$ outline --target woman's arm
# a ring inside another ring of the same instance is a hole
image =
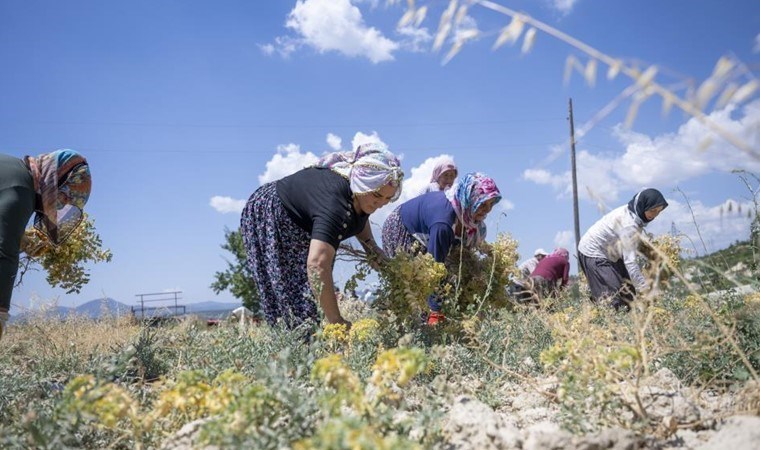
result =
[[[330,323],[343,323],[350,326],[350,322],[343,319],[339,310],[335,293],[333,288],[334,284],[332,274],[333,262],[336,252],[333,246],[325,242],[313,238],[310,243],[307,261],[307,270],[309,282],[314,296],[318,298],[326,319]]]
[[[641,271],[641,269],[637,261],[637,254],[640,238],[639,234],[641,231],[637,226],[626,227],[621,233],[622,253],[623,259],[631,280],[638,293],[643,293],[646,288],[646,281]]]

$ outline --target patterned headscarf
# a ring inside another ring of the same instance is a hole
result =
[[[664,210],[668,205],[668,204],[661,192],[656,189],[649,188],[641,191],[630,200],[628,204],[628,209],[642,220],[645,225],[651,221],[645,217],[645,212],[662,205]]]
[[[386,185],[397,187],[396,192],[391,201],[397,200],[401,193],[402,182],[404,175],[397,157],[389,151],[386,145],[378,143],[367,143],[358,146],[356,150],[351,152],[335,152],[324,156],[316,163],[316,167],[328,168],[349,180],[351,191],[357,195],[368,194],[379,190]]]
[[[555,249],[551,255],[552,256],[559,256],[567,260],[569,260],[569,251],[565,248],[560,247]]]
[[[30,169],[34,182],[35,191],[38,197],[37,212],[35,219],[35,227],[46,236],[53,245],[60,245],[75,230],[83,218],[83,209],[89,197],[91,189],[91,177],[88,164],[85,158],[73,150],[65,149],[33,157],[27,155],[24,159]],[[64,204],[59,201],[59,194],[63,194],[67,200]]]
[[[458,171],[457,167],[453,159],[446,157],[439,162],[435,167],[432,174],[430,182],[438,182],[438,180],[443,173],[452,169],[456,174]]]
[[[467,247],[477,245],[485,239],[486,229],[484,222],[476,222],[473,218],[475,211],[486,201],[493,199],[498,203],[502,197],[493,179],[481,173],[467,173],[459,180],[445,193],[464,228]]]

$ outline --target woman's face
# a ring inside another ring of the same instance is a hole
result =
[[[490,212],[495,204],[497,200],[495,199],[489,199],[478,207],[474,213],[473,218],[476,222],[480,222],[484,220]]]
[[[452,186],[457,174],[456,170],[451,170],[444,171],[438,178],[438,183],[441,189],[444,190],[449,188]]]
[[[363,212],[365,214],[371,214],[383,206],[389,203],[395,195],[398,188],[390,185],[385,185],[377,191],[368,194],[356,196],[359,212]]]
[[[664,208],[664,206],[657,206],[657,207],[647,210],[646,210],[644,214],[647,220],[650,221],[657,217]]]

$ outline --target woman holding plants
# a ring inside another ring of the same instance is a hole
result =
[[[356,236],[369,255],[383,259],[384,255],[374,240],[368,219],[370,214],[400,196],[403,174],[398,158],[382,144],[370,143],[359,146],[354,152],[339,152],[326,155],[313,166],[274,182],[263,185],[252,194],[241,216],[241,232],[260,297],[262,309],[268,324],[273,325],[281,318],[290,329],[304,322],[318,320],[318,310],[314,300],[315,296],[328,322],[350,324],[341,315],[335,295],[332,271],[337,250],[341,241]]]
[[[423,193],[440,191],[444,191],[451,188],[457,176],[458,171],[453,159],[446,157],[439,162],[435,167],[432,174],[430,183],[427,186]]]
[[[398,251],[430,253],[437,262],[444,263],[453,245],[459,240],[470,248],[487,249],[485,241],[486,229],[484,221],[490,211],[501,199],[501,195],[493,179],[481,173],[469,173],[459,180],[448,190],[427,193],[407,201],[394,210],[384,223],[382,232],[383,248],[388,256],[394,256]],[[444,319],[441,313],[441,303],[434,294],[427,299],[431,311],[428,318],[428,324],[435,324]]]
[[[82,221],[84,206],[88,200],[91,188],[91,178],[88,164],[85,158],[75,151],[66,149],[40,155],[36,157],[26,156],[22,159],[0,154],[0,338],[5,329],[21,251],[34,256],[44,249],[43,244],[57,246],[64,242]],[[25,232],[26,223],[36,211],[34,226]],[[26,239],[26,234],[35,239]]]
[[[579,244],[579,264],[587,278],[593,301],[597,302],[603,299],[609,299],[609,305],[618,310],[622,309],[629,310],[636,293],[645,289],[646,283],[636,259],[643,229],[661,213],[668,205],[664,197],[658,190],[649,188],[637,193],[628,204],[618,207],[601,218],[582,237]]]

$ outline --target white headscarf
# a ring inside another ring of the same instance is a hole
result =
[[[349,180],[351,190],[354,194],[361,195],[376,192],[386,185],[398,187],[391,201],[394,201],[399,198],[404,174],[398,159],[384,144],[376,143],[367,143],[359,146],[352,152],[337,152],[326,155],[319,160],[314,166],[328,168]]]

